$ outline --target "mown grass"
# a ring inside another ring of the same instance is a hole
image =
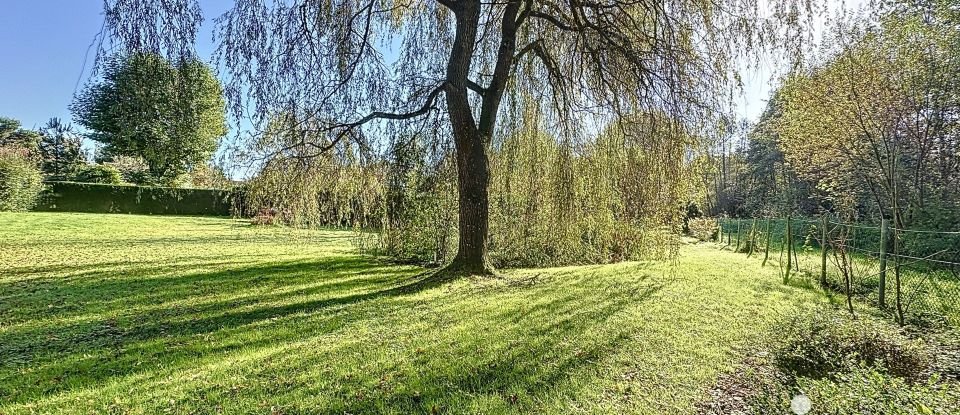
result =
[[[501,280],[463,280],[415,291],[402,289],[416,283],[423,269],[388,264],[353,253],[349,231],[304,231],[259,227],[228,219],[44,213],[0,214],[0,414],[41,413],[589,413],[691,413],[718,376],[739,361],[739,351],[766,335],[783,318],[827,300],[817,292],[782,284],[776,268],[705,245],[684,247],[678,261],[507,271]]]
[[[960,268],[945,264],[957,262],[954,235],[941,235],[905,233],[902,237],[908,247],[918,252],[909,252],[901,262],[901,305],[906,323],[924,326],[947,326],[960,327]],[[880,270],[879,253],[879,228],[853,228],[853,237],[848,241],[851,264],[851,292],[856,299],[864,303],[873,304],[894,319],[896,283],[893,258],[888,256],[886,285],[885,307],[879,307]],[[822,236],[818,221],[793,219],[794,258],[791,277],[804,280],[811,285],[818,285],[822,263],[822,254],[818,240]],[[766,238],[765,220],[725,220],[724,249],[735,250],[739,244],[741,252],[747,248],[752,226],[756,224],[757,249],[752,256],[759,261],[763,261]],[[784,237],[786,230],[786,220],[771,220],[769,264],[780,267],[780,272],[785,272],[786,262]],[[827,250],[827,282],[838,294],[843,292],[844,278],[839,268],[835,250]],[[740,242],[737,237],[738,222],[741,229]],[[836,225],[831,225],[830,230],[837,232]],[[939,243],[932,240],[943,239]]]

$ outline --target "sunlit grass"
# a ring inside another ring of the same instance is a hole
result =
[[[424,270],[384,263],[354,254],[349,231],[308,232],[250,226],[228,219],[74,214],[0,214],[0,413],[326,413],[690,413],[719,374],[738,361],[738,349],[754,342],[784,316],[826,300],[814,291],[781,284],[777,268],[707,246],[686,246],[676,263],[641,263],[510,271],[500,280],[464,280],[419,291],[403,290]]]

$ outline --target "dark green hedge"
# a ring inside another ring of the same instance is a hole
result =
[[[45,190],[34,210],[41,211],[148,214],[230,216],[236,197],[234,192],[227,190],[203,189],[188,189],[68,182],[47,182]]]

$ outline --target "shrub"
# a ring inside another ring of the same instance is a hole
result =
[[[151,177],[148,166],[142,158],[127,156],[114,156],[111,161],[103,163],[106,165],[116,168],[120,173],[124,182],[142,185],[147,185],[154,184],[155,180]]]
[[[932,362],[932,358],[921,340],[909,339],[897,328],[885,322],[866,316],[854,319],[845,314],[834,312],[818,312],[798,317],[787,329],[787,341],[776,353],[781,366],[797,375],[814,378],[824,378],[860,365],[878,366],[895,376],[915,378],[926,372]]]
[[[915,382],[908,382],[901,378],[891,376],[879,368],[858,365],[835,379],[801,379],[798,386],[801,390],[805,391],[817,413],[834,414],[939,414],[954,413],[960,406],[960,392],[956,387],[942,381],[936,376]]]
[[[118,169],[112,166],[99,164],[99,165],[86,166],[79,169],[73,178],[73,181],[83,183],[114,184],[119,184],[123,183],[123,178]]]
[[[801,392],[809,398],[814,414],[916,414],[953,413],[960,404],[960,394],[952,362],[942,356],[950,354],[957,337],[955,332],[905,332],[888,321],[868,315],[861,315],[854,319],[849,314],[828,308],[816,308],[788,320],[780,330],[761,340],[754,351],[730,372],[721,376],[710,392],[711,398],[699,405],[704,413],[719,413],[761,414],[790,413],[791,399]],[[921,335],[923,341],[911,337]]]
[[[862,364],[851,367],[831,378],[816,379],[801,377],[793,384],[783,377],[773,378],[752,372],[738,374],[744,377],[721,391],[733,394],[739,400],[711,402],[704,406],[717,408],[707,413],[777,414],[793,413],[789,410],[791,399],[801,390],[810,401],[814,414],[943,414],[950,413],[960,406],[960,390],[950,381],[945,381],[937,374],[913,381],[893,376],[880,367]]]
[[[709,218],[692,218],[688,220],[687,224],[689,235],[701,241],[709,241],[714,240],[719,229],[719,224],[715,219]]]
[[[43,187],[42,180],[42,174],[35,164],[15,153],[0,152],[0,211],[23,211],[28,210],[34,206]]]
[[[406,199],[402,210],[391,211],[387,223],[380,232],[381,236],[379,250],[383,253],[403,262],[422,263],[436,265],[449,261],[456,251],[457,241],[456,207],[454,195],[449,192],[440,192],[422,193],[412,192],[405,195]]]

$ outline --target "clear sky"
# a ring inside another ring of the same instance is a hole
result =
[[[3,61],[0,65],[0,115],[21,120],[26,129],[40,127],[52,116],[70,120],[68,107],[79,81],[81,88],[92,63],[94,51],[87,49],[102,27],[102,0],[4,0],[0,18],[0,51]],[[770,77],[778,63],[768,62],[763,69],[744,74],[746,84],[744,96],[737,99],[739,116],[753,120],[761,113],[770,90]],[[232,4],[232,0],[200,0],[206,20],[198,39],[198,51],[203,58],[209,58],[212,49],[211,40],[212,19],[221,14]],[[847,6],[863,4],[866,0],[847,0]]]
[[[0,67],[0,115],[21,120],[26,128],[40,127],[51,117],[56,116],[69,119],[67,107],[71,100],[82,66],[86,49],[102,24],[102,2],[93,0],[6,0],[0,13],[0,52],[3,62]]]
[[[95,49],[88,49],[103,24],[103,0],[2,0],[3,5],[0,14],[0,55],[3,62],[0,66],[0,115],[20,120],[25,128],[39,128],[51,117],[71,118],[68,108],[76,89],[82,88],[94,59]],[[205,60],[212,52],[211,40],[212,20],[224,12],[232,4],[232,0],[201,0],[205,18],[204,27],[198,38],[198,51]]]

